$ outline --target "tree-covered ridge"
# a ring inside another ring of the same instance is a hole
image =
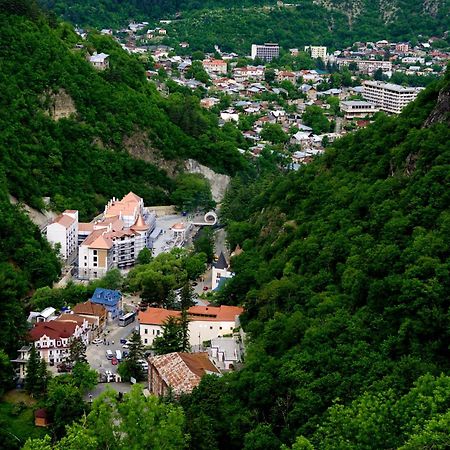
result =
[[[234,134],[218,128],[216,117],[200,108],[198,98],[189,94],[178,95],[178,99],[163,99],[146,80],[143,64],[129,55],[110,39],[95,35],[80,49],[74,48],[78,38],[67,24],[48,23],[41,15],[34,20],[24,16],[0,14],[0,41],[9,43],[0,48],[0,57],[2,68],[0,86],[2,93],[0,108],[0,145],[3,149],[0,164],[6,175],[9,192],[34,206],[42,207],[41,197],[50,197],[56,210],[68,208],[79,209],[83,219],[93,215],[113,195],[120,197],[131,189],[144,198],[147,204],[168,203],[176,183],[154,165],[131,158],[126,151],[126,142],[133,142],[134,134],[145,135],[147,153],[156,155],[156,160],[194,158],[222,172],[232,173],[243,165],[237,149]],[[70,117],[53,120],[48,113],[54,100],[63,92],[73,100],[75,110]],[[85,59],[95,50],[110,54],[110,68],[102,72],[95,71]],[[184,108],[183,122],[176,117],[180,102]],[[191,121],[201,123],[201,129],[184,125]]]
[[[450,214],[450,159],[448,109],[444,105],[450,91],[450,78],[448,74],[445,79],[431,86],[397,118],[382,116],[370,127],[338,141],[314,162],[295,173],[263,179],[250,185],[238,179],[223,204],[224,219],[228,222],[228,236],[232,249],[238,242],[245,251],[231,262],[235,276],[224,287],[221,300],[244,305],[246,309],[245,328],[251,337],[244,370],[219,379],[206,379],[191,398],[185,399],[186,415],[193,417],[202,416],[201,422],[214,442],[209,448],[277,449],[284,443],[291,445],[300,434],[310,441],[292,448],[422,448],[419,442],[444,442],[442,432],[448,422],[449,398],[443,394],[449,377],[434,378],[449,372]],[[429,126],[423,127],[432,110],[441,112]],[[191,434],[199,438],[191,448],[201,448],[198,430],[193,424]],[[435,108],[439,92],[444,103]],[[218,407],[206,408],[213,401]]]
[[[440,36],[450,28],[450,6],[448,1],[396,0],[378,2],[363,0],[314,2],[310,0],[302,0],[284,3],[296,5],[278,7],[275,1],[247,0],[198,2],[190,0],[177,2],[167,1],[144,1],[128,2],[80,0],[74,2],[41,0],[46,7],[74,23],[100,27],[121,27],[131,20],[148,20],[175,17],[175,13],[181,13],[178,20],[168,26],[169,36],[188,41],[192,48],[212,51],[215,44],[226,50],[249,53],[251,43],[277,42],[285,48],[314,44],[338,48],[357,41],[387,39],[396,40],[411,39],[415,42],[419,36]]]

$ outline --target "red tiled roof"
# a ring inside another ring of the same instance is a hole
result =
[[[220,307],[210,306],[193,306],[188,309],[189,319],[192,321],[207,321],[230,322],[234,322],[236,317],[243,313],[244,309],[241,307],[222,305]],[[181,313],[180,311],[171,310],[160,308],[149,308],[145,311],[140,311],[138,317],[139,323],[149,325],[163,325],[166,320],[170,317],[180,317]]]
[[[65,314],[61,314],[58,318],[57,321],[69,321],[77,323],[81,327],[86,320],[89,324],[95,323],[96,319],[95,318],[87,317],[83,317],[77,314],[63,313]]]
[[[138,315],[138,319],[140,324],[157,325],[163,325],[166,320],[170,317],[179,317],[182,313],[179,311],[171,310],[160,308],[147,308],[147,311],[140,311]]]
[[[73,308],[73,312],[76,314],[80,315],[82,314],[87,315],[91,315],[99,317],[103,317],[106,316],[106,310],[104,306],[99,304],[95,304],[89,301],[85,301],[87,302],[76,304]]]
[[[197,353],[193,354],[185,353],[171,353],[169,354],[156,356],[149,359],[150,364],[154,367],[167,385],[172,388],[175,395],[191,392],[200,382],[202,376],[209,372],[220,374],[220,372],[211,362],[208,358],[207,353]]]
[[[31,329],[29,333],[30,338],[34,341],[38,340],[45,335],[52,339],[67,338],[71,337],[74,333],[76,329],[77,324],[73,322],[69,322],[53,320],[49,322],[40,322],[35,325],[33,329]]]

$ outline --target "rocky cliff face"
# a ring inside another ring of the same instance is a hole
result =
[[[54,120],[58,120],[62,118],[67,118],[72,115],[76,115],[77,111],[74,103],[72,99],[68,93],[64,89],[60,89],[59,91],[55,93],[47,94],[46,98],[47,110],[49,114]]]
[[[416,9],[425,15],[436,17],[442,5],[442,0],[422,0],[416,1],[417,5],[412,5],[410,1],[404,0],[342,0],[312,0],[316,4],[322,6],[329,10],[333,10],[338,11],[344,14],[348,17],[349,26],[351,27],[357,18],[367,12],[371,12],[375,9],[377,13],[382,19],[385,24],[393,23],[399,15],[407,8],[412,8]]]
[[[230,181],[230,177],[226,175],[216,173],[211,169],[203,165],[192,159],[188,159],[185,163],[185,170],[190,173],[194,173],[203,175],[210,183],[212,196],[214,200],[219,203],[221,202],[225,194],[227,188]]]
[[[429,127],[436,123],[445,123],[450,125],[450,86],[446,86],[440,91],[436,105],[425,122],[424,127]]]

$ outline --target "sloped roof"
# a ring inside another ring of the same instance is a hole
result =
[[[179,311],[171,310],[160,308],[147,308],[147,311],[139,311],[138,317],[139,323],[143,324],[152,325],[163,325],[166,320],[170,317],[179,317],[182,313]]]
[[[102,317],[106,315],[106,310],[103,305],[98,304],[90,302],[91,301],[87,301],[85,302],[76,304],[72,309],[75,314],[79,314],[90,315],[100,317]]]
[[[30,330],[29,334],[30,338],[34,341],[38,340],[45,335],[52,339],[67,338],[72,336],[75,331],[77,324],[73,322],[69,322],[53,320],[49,322],[39,322]]]
[[[62,226],[67,229],[68,228],[75,222],[75,219],[72,217],[68,215],[64,214],[60,214],[60,215],[56,217],[53,223],[56,223]]]
[[[144,231],[149,229],[149,225],[146,224],[142,216],[142,214],[139,214],[135,222],[130,228],[137,231]]]
[[[89,322],[90,324],[95,323],[95,318],[93,318],[83,317],[77,314],[64,313],[59,316],[57,320],[60,321],[65,321],[74,322],[78,324],[80,326],[82,326],[85,321]]]
[[[175,395],[191,392],[200,382],[202,376],[208,373],[220,374],[220,371],[212,363],[209,359],[206,353],[197,353],[193,354],[185,353],[171,353],[169,354],[156,356],[149,359],[149,361],[157,371],[166,384],[171,387]]]
[[[101,288],[96,288],[93,295],[92,294],[91,302],[107,306],[116,306],[120,299],[122,295],[119,291]]]
[[[244,311],[243,307],[234,306],[222,305],[218,307],[214,306],[196,306],[189,307],[188,312],[190,320],[211,321],[218,321],[222,322],[235,321],[235,317],[241,315]]]
[[[214,267],[217,269],[226,269],[228,268],[228,264],[223,253],[222,251],[216,263],[214,263]]]

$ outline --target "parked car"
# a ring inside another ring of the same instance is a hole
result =
[[[71,371],[72,369],[72,365],[68,363],[66,363],[62,362],[64,363],[59,363],[57,366],[57,372],[60,373],[66,373]]]
[[[193,281],[192,286],[194,286],[194,287],[198,285],[198,282],[194,282]]]
[[[208,286],[204,286],[203,289],[203,291],[207,291],[209,289]]]
[[[97,339],[92,340],[92,344],[97,344],[95,345],[103,343],[103,340],[99,338],[95,338]]]
[[[117,365],[118,363],[118,359],[115,357],[114,356],[111,360],[112,365]]]
[[[122,352],[122,354],[123,358],[127,358],[129,354],[129,352],[125,350]]]
[[[127,343],[127,339],[123,338],[121,339],[120,340],[120,344],[126,344]]]
[[[129,347],[128,341],[126,344],[125,342],[122,346],[122,348],[126,349],[130,348]]]
[[[111,360],[114,356],[113,352],[112,351],[108,349],[106,352],[106,356],[108,360]]]

